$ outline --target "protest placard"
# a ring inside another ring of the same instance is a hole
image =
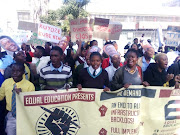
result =
[[[167,31],[168,29],[168,31],[165,36],[166,40],[165,41],[165,45],[168,46],[172,46],[177,47],[180,43],[180,26],[168,26]]]
[[[96,25],[107,26],[108,27],[110,20],[109,19],[101,18],[95,18],[94,25]]]
[[[59,42],[61,38],[61,29],[57,27],[47,24],[41,23],[39,23],[38,26],[38,39],[40,39],[51,42],[55,43],[59,43]]]
[[[87,18],[83,18],[85,19],[75,19],[70,21],[70,25],[71,37],[71,41],[75,42],[76,40],[87,41],[91,40],[92,38],[93,30],[92,25],[93,21],[91,18],[90,20]]]
[[[10,37],[5,35],[1,36],[0,37],[0,45],[7,53],[8,54],[12,56],[13,57],[14,52],[18,51],[20,48],[16,42]]]
[[[27,45],[31,45],[32,44],[34,46],[44,46],[45,45],[45,41],[40,39],[38,39],[38,33],[34,32],[30,39],[30,41],[29,39],[26,43]]]
[[[99,18],[95,18],[95,23],[94,27],[93,36],[95,38],[107,39],[112,40],[119,40],[120,34],[122,30],[122,26],[121,24],[109,23],[108,25],[108,21],[107,19]]]
[[[38,23],[35,23],[23,21],[19,21],[18,24],[18,29],[25,30],[34,31],[32,32],[37,32],[38,30]]]
[[[115,45],[110,44],[108,44],[103,47],[103,51],[109,56],[113,56],[111,55],[116,54],[118,53],[114,46]]]
[[[114,92],[103,92],[103,90],[97,89],[82,89],[82,91],[78,91],[75,89],[71,89],[68,91],[64,90],[54,91],[41,91],[21,93],[16,95],[17,115],[16,119],[17,121],[17,135],[40,135],[44,134],[57,135],[65,135],[69,134],[74,135],[140,135],[178,135],[180,132],[179,106],[180,102],[179,98],[180,94],[180,89],[175,89],[163,87],[149,87],[137,86],[133,85],[127,89],[123,88]]]
[[[65,51],[68,45],[69,40],[68,42],[68,36],[64,36],[64,38],[63,36],[57,45],[58,46],[63,50],[63,53]]]

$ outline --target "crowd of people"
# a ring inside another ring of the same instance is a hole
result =
[[[118,46],[116,42],[106,41],[105,46],[109,46],[114,47],[113,51],[107,52],[100,49],[96,40],[93,40],[82,45],[82,41],[76,41],[78,48],[76,51],[73,47],[73,43],[69,41],[68,46],[65,51],[58,46],[52,46],[51,43],[47,42],[44,47],[40,46],[30,46],[23,43],[18,51],[13,52],[13,58],[5,52],[0,52],[0,82],[1,86],[0,91],[0,134],[15,135],[16,133],[16,112],[15,93],[45,90],[54,90],[76,88],[81,91],[84,88],[91,88],[102,89],[105,91],[114,91],[124,87],[127,88],[131,85],[157,86],[172,87],[179,88],[180,78],[180,44],[177,48],[177,51],[166,53],[159,53],[155,54],[154,48],[149,44],[147,45],[139,44],[138,38],[135,38],[133,44],[127,48],[128,50],[124,56],[125,61],[121,61],[122,56],[118,51]],[[171,61],[170,65],[167,61]],[[0,43],[2,46],[1,40]]]

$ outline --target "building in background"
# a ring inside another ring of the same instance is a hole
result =
[[[175,7],[180,7],[180,0],[168,0],[164,2],[163,1],[162,6]]]
[[[39,22],[39,20],[40,16],[45,15],[47,14],[48,8],[49,0],[23,0],[21,1],[24,3],[20,4],[24,6],[18,6],[17,11],[16,9],[18,20],[19,21],[26,21],[35,22],[35,23]]]
[[[17,1],[6,0],[5,2],[4,0],[2,4],[1,2],[0,15],[0,21],[1,19],[0,25],[0,29],[6,31],[13,31],[17,29],[18,21],[26,21],[30,22],[37,23],[40,21],[40,16],[45,15],[47,15],[49,7],[49,2],[54,0],[15,0]]]
[[[144,38],[147,42],[147,39],[151,39],[152,43],[156,46],[159,46],[157,29],[161,26],[163,33],[165,34],[167,30],[168,25],[179,26],[180,26],[180,15],[179,13],[180,9],[179,5],[180,1],[178,0],[171,0],[171,4],[169,3],[171,5],[166,4],[166,6],[164,6],[164,2],[168,3],[170,0],[167,1],[163,0],[154,0],[150,1],[136,0],[135,1],[129,0],[124,1],[122,0],[110,0],[112,1],[104,0],[91,0],[91,1],[86,8],[86,9],[89,13],[91,18],[95,18],[96,17],[101,18],[105,18],[109,19],[114,22],[120,22],[122,25],[122,32],[120,36],[120,38],[117,42],[120,47],[120,51],[123,55],[123,51],[122,51],[124,47],[128,42],[132,43],[134,38],[136,37],[140,39],[143,33],[144,34],[145,34]],[[174,6],[171,6],[173,2]]]

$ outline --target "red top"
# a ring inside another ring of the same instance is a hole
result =
[[[105,58],[102,63],[102,68],[104,69],[109,66],[110,66],[109,60],[111,59],[109,58]],[[120,61],[120,65],[118,66],[122,67],[123,65]]]
[[[33,57],[34,57],[34,53],[33,52],[29,52],[30,56]]]

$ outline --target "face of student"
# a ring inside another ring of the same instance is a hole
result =
[[[148,48],[146,52],[145,52],[147,56],[147,57],[152,58],[154,56],[154,52],[155,53],[153,48]]]
[[[166,55],[162,55],[164,56],[161,56],[157,62],[158,66],[162,69],[166,69],[168,64],[168,59]]]
[[[113,64],[113,66],[117,68],[118,66],[119,68],[120,62],[121,60],[119,55],[115,55],[111,58],[113,59],[111,60]]]
[[[15,56],[14,60],[17,62],[24,63],[26,62],[26,57],[23,51],[19,51]]]
[[[136,54],[137,53],[131,52],[130,51],[127,55],[127,66],[130,68],[134,67],[136,65],[138,58]]]
[[[81,56],[84,57],[85,57],[86,54],[86,50],[84,50],[81,52]]]
[[[100,56],[96,55],[95,54],[92,58],[91,56],[90,63],[93,68],[94,69],[98,69],[101,64],[101,60]]]
[[[18,47],[14,41],[8,38],[2,38],[0,41],[1,46],[6,50],[9,51],[14,52],[18,50]]]
[[[34,57],[39,58],[40,58],[41,54],[42,53],[38,50],[40,49],[35,48]]]
[[[23,77],[24,72],[19,66],[15,65],[13,65],[12,68],[12,74],[11,75],[14,81],[17,82],[21,81],[22,79],[22,75]]]
[[[50,46],[47,44],[45,44],[45,49],[50,49]]]
[[[138,45],[134,44],[132,46],[133,49],[138,50],[137,46]]]
[[[97,41],[93,41],[93,46],[98,46],[98,42]]]
[[[22,44],[21,47],[22,50],[24,51],[28,50],[26,48],[26,44]]]
[[[52,64],[55,68],[59,68],[61,65],[62,57],[64,56],[60,55],[60,52],[56,50],[51,50],[50,55],[50,57]]]
[[[138,39],[136,39],[135,38],[134,43],[138,44]]]

